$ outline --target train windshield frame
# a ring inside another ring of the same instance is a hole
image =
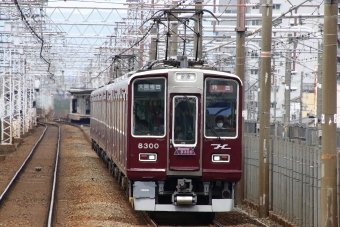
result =
[[[206,78],[205,83],[204,110],[205,114],[204,121],[204,133],[205,137],[216,138],[235,138],[237,135],[238,98],[239,87],[238,83],[234,80],[229,79],[213,78]]]
[[[132,116],[131,132],[133,136],[138,137],[164,137],[166,132],[166,120],[164,115],[166,112],[166,88],[166,82],[165,78],[160,77],[158,78],[142,78],[134,80],[132,86],[132,112],[131,116]]]

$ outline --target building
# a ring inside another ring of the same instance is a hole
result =
[[[85,123],[89,123],[90,121],[90,98],[91,92],[95,89],[85,88],[71,88],[68,93],[71,93],[70,106],[70,111],[68,115],[68,119],[69,121],[73,121]]]

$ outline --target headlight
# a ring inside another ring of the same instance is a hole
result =
[[[176,81],[181,82],[192,82],[196,81],[196,74],[194,73],[176,73],[175,75]]]

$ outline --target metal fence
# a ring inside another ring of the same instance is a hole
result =
[[[269,193],[270,211],[296,226],[321,226],[320,196],[321,182],[321,141],[319,129],[312,127],[306,127],[302,125],[290,125],[285,131],[283,125],[273,124],[270,129],[271,139],[270,145],[269,172],[270,195]],[[259,180],[259,136],[255,122],[245,122],[244,133],[244,156],[245,163],[244,167],[245,191],[245,199],[253,203],[258,204],[259,200],[258,184]],[[340,134],[339,131],[337,134],[339,139]],[[284,135],[286,131],[289,135]]]
[[[309,127],[305,124],[293,124],[286,126],[283,125],[282,123],[271,123],[270,128],[270,136],[279,139],[287,139],[292,140],[297,139],[298,141],[305,142],[307,146],[314,146],[321,147],[321,130],[316,127]],[[249,135],[250,134],[258,134],[258,126],[257,122],[247,121],[244,125],[244,133]],[[338,142],[337,147],[340,148],[340,129],[338,129]],[[285,126],[287,129],[285,131]]]

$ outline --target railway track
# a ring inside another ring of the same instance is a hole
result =
[[[154,213],[141,212],[143,217],[148,224],[149,226],[156,227],[178,227],[182,226],[203,227],[222,227],[224,226],[215,219],[213,219],[211,215],[203,213],[180,213],[162,212],[158,212],[156,216]]]
[[[151,214],[151,219],[146,212],[139,212],[137,213],[142,214],[144,221],[148,224],[144,226],[157,226],[161,227],[170,226],[175,227],[182,226],[205,227],[211,227],[234,226],[252,226],[250,227],[259,226],[266,226],[261,224],[254,224],[254,222],[249,220],[246,218],[235,218],[235,213],[228,215],[232,217],[232,224],[224,219],[221,219],[221,215],[217,215],[216,219],[212,219],[212,216],[208,217],[208,219],[201,221],[191,221],[199,218],[196,217],[200,217],[205,213],[200,213],[195,217],[190,217],[187,212],[181,217],[176,217],[175,213],[167,212],[168,213],[165,218],[154,218]],[[82,124],[81,125],[68,122],[57,122],[62,123],[66,125],[74,126],[78,128],[83,132],[86,139],[90,141],[89,136],[89,132],[88,125]],[[70,202],[61,195],[62,200],[60,200],[61,204],[59,204],[58,209],[58,216],[61,217],[61,214],[59,214],[59,210],[64,210],[67,208],[62,204],[66,201]],[[174,222],[173,220],[182,220],[186,219],[186,223]],[[58,223],[63,223],[66,221],[62,218]],[[125,196],[125,193],[121,188],[117,188],[120,192],[121,189]],[[128,214],[130,209],[123,211]],[[80,139],[77,137],[77,142]],[[63,188],[65,191],[65,184]],[[86,193],[87,196],[90,193]],[[236,221],[239,219],[241,221]],[[133,224],[129,226],[134,226]],[[60,182],[59,188],[61,184]]]
[[[39,140],[35,144],[33,148],[28,155],[18,170],[17,170],[0,197],[0,217],[1,223],[5,226],[52,226],[54,201],[59,154],[60,134],[60,127],[57,125],[45,125],[45,129]]]

